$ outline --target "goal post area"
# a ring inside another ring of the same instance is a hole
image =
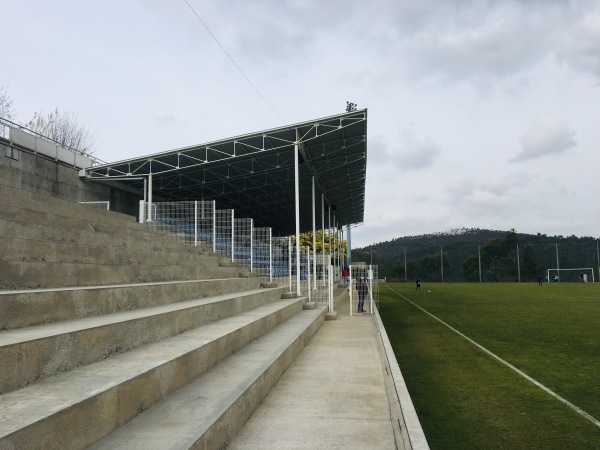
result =
[[[546,282],[583,282],[585,283],[590,282],[594,283],[595,279],[594,268],[555,268],[551,269],[547,269],[547,275]]]

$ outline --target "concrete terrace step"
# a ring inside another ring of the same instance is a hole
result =
[[[22,208],[32,212],[36,212],[46,213],[57,216],[62,216],[108,224],[112,226],[118,225],[135,227],[140,225],[136,223],[135,217],[111,211],[102,210],[95,207],[66,200],[39,192],[33,192],[15,187],[7,186],[0,182],[0,205],[13,206],[22,205]]]
[[[93,364],[60,374],[30,386],[0,396],[0,448],[45,449],[49,448],[78,449],[87,447],[182,387],[231,354],[241,349],[250,342],[300,311],[303,299],[297,300],[282,300],[250,310],[222,320]]]
[[[144,263],[148,265],[157,264],[176,264],[219,265],[220,257],[216,254],[206,254],[182,251],[179,245],[164,249],[153,246],[149,248],[141,247],[135,250],[116,245],[90,245],[68,242],[57,242],[16,238],[9,238],[0,236],[0,246],[3,250],[0,259],[5,260],[58,262],[64,262],[88,264],[92,263],[101,264],[140,264]]]
[[[53,263],[41,261],[6,261],[0,260],[0,288],[4,290],[13,289],[37,289],[41,288],[86,286],[188,280],[218,278],[237,278],[243,270],[238,267],[202,266],[195,264],[182,265],[162,264],[149,265],[135,264],[90,264],[57,262]]]
[[[325,309],[303,311],[253,342],[171,396],[143,413],[90,448],[94,450],[137,449],[143,450],[151,448],[172,449],[204,448],[209,449],[225,448],[298,355],[323,322]]]
[[[90,364],[114,354],[121,353],[157,340],[167,338],[255,307],[280,300],[283,288],[270,290],[258,289],[241,293],[226,294],[204,299],[186,301],[136,310],[4,331],[0,331],[0,393],[4,393],[82,365]]]
[[[64,216],[57,220],[44,220],[38,217],[9,217],[9,211],[0,210],[0,236],[11,238],[31,239],[55,242],[67,242],[94,245],[127,246],[131,247],[168,249],[173,247],[174,242],[180,242],[178,246],[187,248],[195,253],[211,253],[211,248],[201,243],[196,248],[181,241],[173,240],[169,236],[149,231],[142,224],[135,224],[135,227],[109,226],[90,221],[75,219]]]
[[[66,240],[90,243],[90,235],[84,232],[94,231],[91,235],[92,243],[102,238],[102,234],[107,234],[118,238],[122,235],[129,237],[136,236],[154,241],[162,241],[169,244],[175,241],[189,243],[193,242],[193,236],[180,234],[176,236],[170,236],[154,232],[149,235],[147,227],[136,222],[135,217],[114,212],[100,210],[93,207],[72,202],[41,194],[0,185],[0,195],[12,195],[12,197],[0,197],[0,235],[10,236],[10,231],[6,231],[6,226],[2,226],[2,220],[8,220],[18,222],[24,222],[44,227],[51,227],[49,229],[33,227],[33,235],[45,234],[48,240]],[[206,245],[200,241],[197,250],[203,249],[207,252],[211,250],[210,245]],[[113,236],[115,229],[119,230],[118,236]],[[165,226],[158,223],[159,228]],[[147,224],[150,228],[153,224]]]
[[[200,299],[225,294],[254,290],[260,286],[261,278],[242,278],[211,279],[97,286],[11,291],[0,291],[0,330],[15,329],[37,325],[134,310],[189,300]]]

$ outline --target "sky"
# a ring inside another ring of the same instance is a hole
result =
[[[351,231],[353,248],[406,236],[440,232],[465,227],[570,236],[600,236],[600,0],[416,0],[169,0],[55,0],[0,0],[4,44],[0,48],[0,84],[11,97],[17,121],[27,123],[36,112],[48,113],[56,109],[72,113],[94,134],[95,156],[109,162],[217,140],[343,113],[347,100],[369,110],[365,222]]]

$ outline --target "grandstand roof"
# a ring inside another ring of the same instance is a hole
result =
[[[340,226],[362,222],[364,217],[367,141],[367,109],[324,118],[146,156],[88,168],[82,171],[82,177],[90,180],[105,181],[129,179],[132,186],[143,190],[143,180],[139,178],[152,174],[153,188],[153,201],[216,200],[217,209],[234,209],[236,217],[254,218],[255,227],[271,226],[275,235],[289,235],[295,233],[294,146],[299,143],[300,227],[302,232],[312,230],[312,175],[315,175],[317,228],[321,228],[321,192],[325,197],[325,226],[327,226],[327,206],[331,206],[337,222]]]

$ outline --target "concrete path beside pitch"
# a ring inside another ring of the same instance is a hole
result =
[[[338,304],[338,320],[325,322],[232,442],[228,449],[396,449],[380,357],[377,346],[377,337],[373,317],[366,315],[349,315],[347,295],[346,300]]]

